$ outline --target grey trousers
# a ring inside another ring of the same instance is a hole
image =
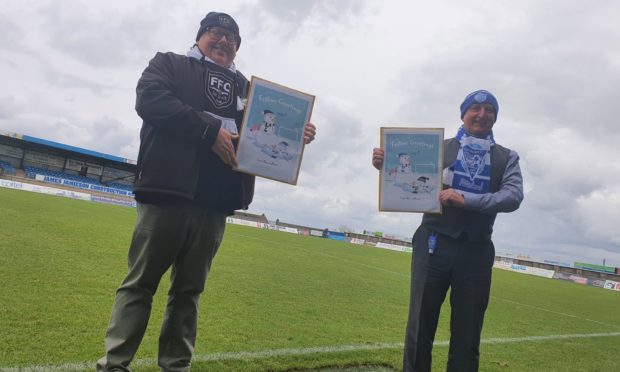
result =
[[[106,355],[97,362],[97,371],[130,371],[129,366],[142,340],[150,317],[152,298],[164,273],[171,267],[171,282],[165,314],[159,338],[158,363],[162,371],[189,371],[196,335],[199,296],[203,292],[210,267],[221,242],[225,228],[226,214],[222,212],[215,212],[188,205],[156,205],[137,203],[137,220],[128,254],[128,274],[118,288],[105,338]]]
[[[448,289],[451,288],[450,299],[451,308],[450,337],[447,371],[454,372],[477,371],[479,364],[479,348],[484,316],[489,300],[492,270],[495,250],[492,241],[470,241],[454,239],[443,235],[438,235],[437,246],[433,254],[428,253],[428,238],[431,230],[422,225],[414,236],[414,252],[412,270],[409,313],[405,339],[403,371],[431,371],[432,363],[432,349],[441,308]]]

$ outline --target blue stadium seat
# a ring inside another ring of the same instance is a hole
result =
[[[16,172],[13,166],[9,162],[1,161],[0,162],[0,168],[2,168],[3,169],[5,174],[10,175],[15,175],[16,173]]]
[[[35,178],[36,174],[53,177],[60,178],[86,183],[98,185],[102,185],[98,180],[88,177],[80,176],[52,170],[30,166],[25,166],[24,169],[26,176],[31,178]]]
[[[117,183],[113,182],[109,182],[108,184],[107,182],[108,187],[124,190],[128,191],[133,192],[133,186],[125,184]]]
[[[23,167],[26,177],[32,178],[36,178],[37,174],[45,176],[60,178],[85,183],[117,189],[133,193],[133,186],[119,183],[109,183],[103,184],[97,180],[92,178],[51,170],[46,169],[37,167],[29,166],[25,166]],[[107,192],[104,189],[103,192]]]

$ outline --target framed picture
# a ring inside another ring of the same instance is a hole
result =
[[[442,210],[439,195],[442,188],[443,156],[443,128],[409,128],[381,127],[381,147],[384,151],[384,159],[383,166],[380,172],[379,199],[379,211],[434,213],[440,214]]]
[[[254,76],[252,76],[248,98],[240,133],[239,143],[236,154],[238,165],[235,170],[294,185],[296,184],[304,150],[304,126],[310,119],[315,97]]]

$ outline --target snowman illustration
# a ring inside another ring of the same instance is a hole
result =
[[[276,136],[275,132],[277,121],[277,117],[275,113],[270,110],[266,109],[263,112],[263,122],[255,124],[250,128],[250,135],[254,137],[254,141],[259,145],[268,144],[273,144]]]
[[[280,159],[288,161],[292,160],[292,156],[289,152],[289,143],[285,141],[281,141],[272,145],[266,145],[266,144],[261,147],[261,151],[269,156],[274,159]]]
[[[411,182],[413,178],[412,170],[411,165],[412,167],[412,160],[410,155],[406,153],[399,153],[398,156],[399,162],[397,166],[393,168],[391,174],[394,176],[395,184],[405,184]]]

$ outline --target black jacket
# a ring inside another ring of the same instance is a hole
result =
[[[254,188],[254,177],[234,171],[223,163],[211,150],[222,123],[205,112],[205,76],[208,62],[172,53],[157,53],[143,73],[137,85],[136,111],[143,121],[134,190],[138,201],[155,202],[188,202],[229,212],[238,209],[247,209],[252,200]],[[238,71],[236,81],[240,94],[244,99],[247,95],[248,80]],[[241,124],[242,112],[238,112],[235,119],[238,129]]]

